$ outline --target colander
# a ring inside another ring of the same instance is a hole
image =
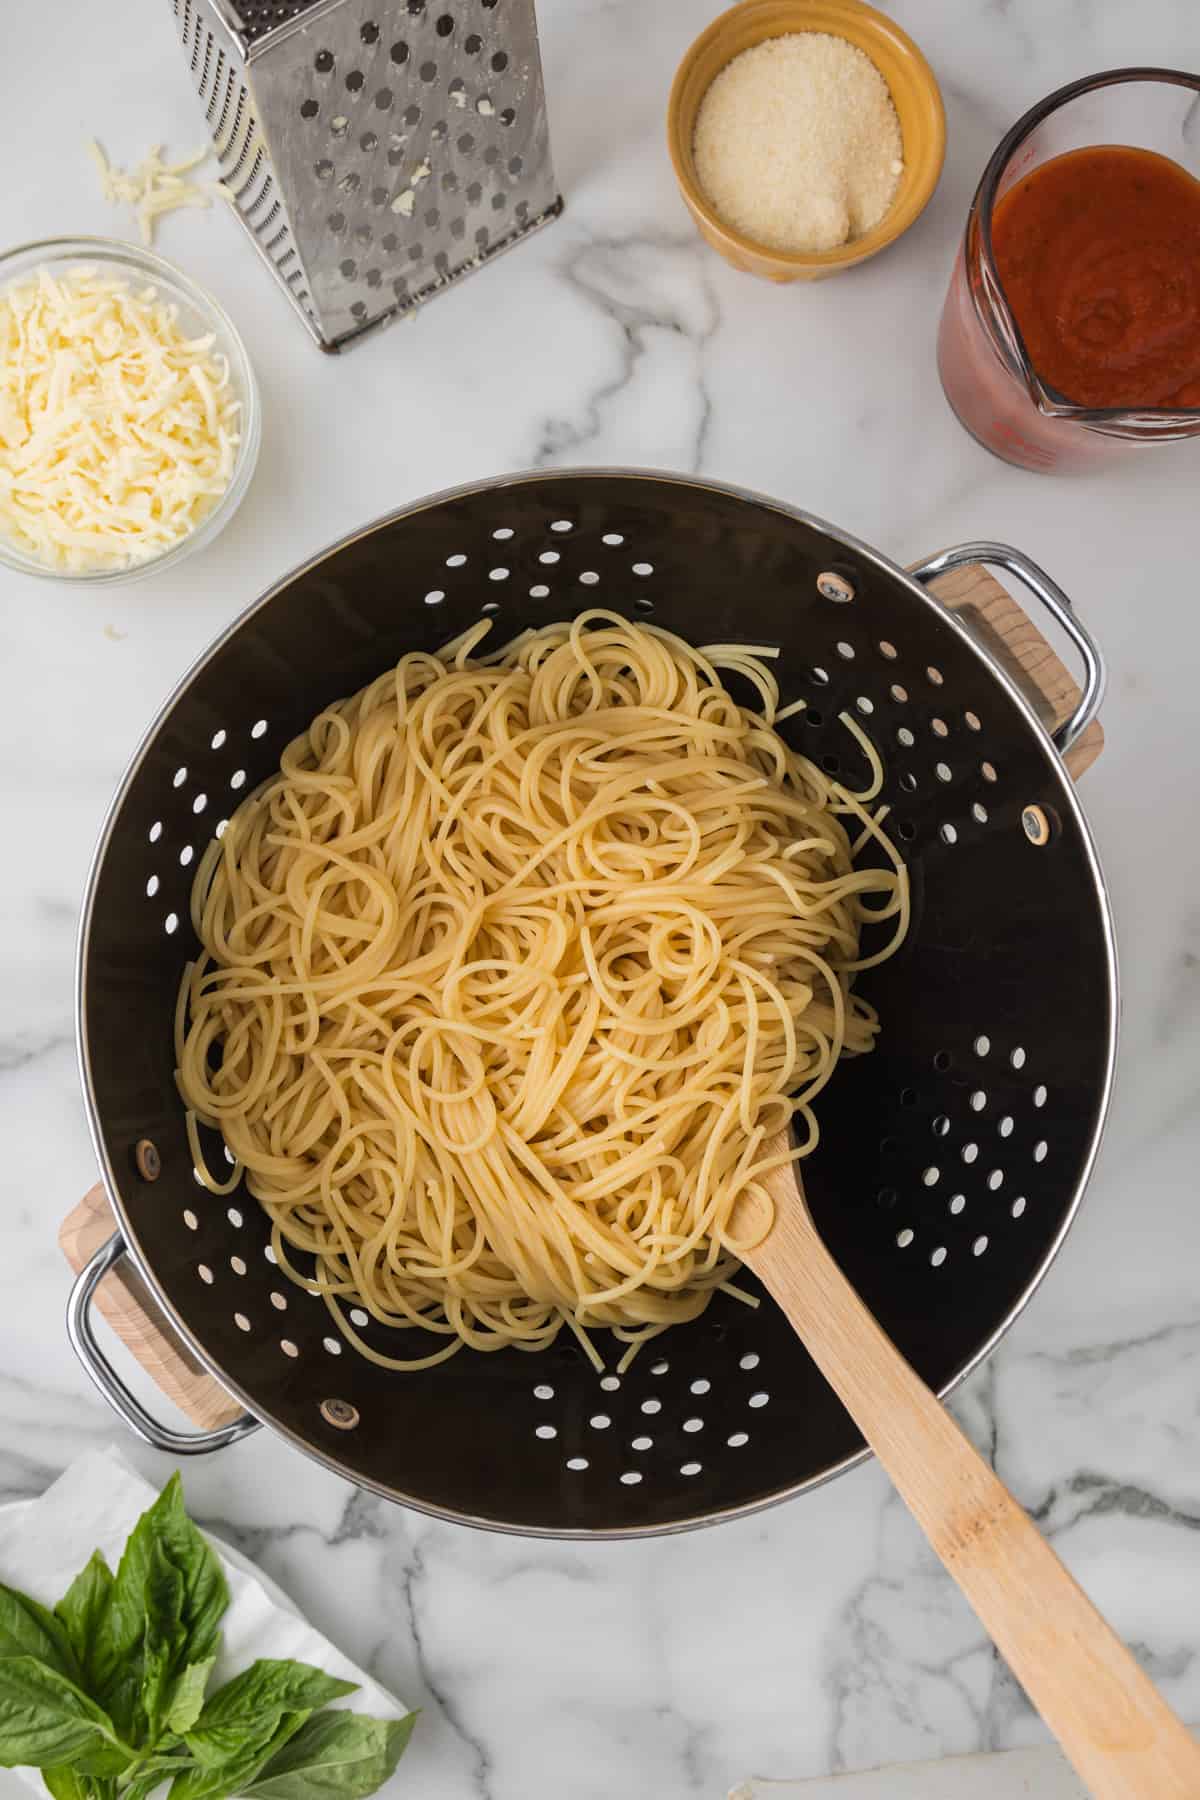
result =
[[[1080,754],[1103,691],[1103,662],[1059,589],[1018,551],[986,543],[944,552],[910,574],[839,530],[775,501],[688,478],[645,472],[534,473],[460,489],[413,505],[350,537],[286,577],[225,632],[180,683],[137,750],[104,825],[83,908],[78,964],[78,1052],[92,1134],[118,1228],[85,1268],[69,1304],[69,1330],[90,1374],[136,1432],[175,1455],[221,1447],[263,1422],[350,1480],[430,1514],[526,1534],[623,1536],[675,1530],[751,1511],[827,1480],[864,1454],[861,1438],[771,1301],[754,1310],[720,1295],[700,1319],[655,1339],[624,1374],[596,1375],[567,1334],[546,1354],[465,1352],[419,1375],[389,1372],[358,1357],[337,1337],[323,1303],[292,1286],[273,1265],[266,1217],[247,1192],[216,1199],[196,1183],[173,1073],[172,1014],[183,963],[195,953],[187,900],[196,862],[215,829],[323,705],[362,686],[409,650],[432,648],[487,615],[501,637],[600,605],[703,642],[777,643],[782,697],[809,703],[782,730],[827,769],[856,784],[866,761],[838,715],[854,716],[883,752],[890,823],[912,871],[913,924],[904,950],[861,983],[884,1023],[876,1052],[845,1064],[821,1098],[822,1143],[803,1170],[810,1208],[829,1246],[889,1335],[934,1391],[944,1394],[983,1358],[1025,1304],[1063,1241],[1097,1151],[1116,1052],[1116,980],[1112,920],[1097,857],[1063,758]],[[180,1340],[247,1413],[200,1435],[166,1429],[130,1393],[96,1340],[89,1309],[100,1281],[129,1258]],[[1018,576],[1074,640],[1086,672],[1070,716],[1052,738],[1030,700],[1028,671],[1060,666],[1027,620],[1016,633],[970,629],[926,589],[928,581],[984,561]]]

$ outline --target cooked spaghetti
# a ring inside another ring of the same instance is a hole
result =
[[[783,1159],[763,1146],[791,1121],[802,1157],[818,1140],[813,1102],[844,1054],[870,1050],[878,1020],[853,990],[854,974],[889,955],[907,928],[907,873],[881,827],[879,757],[847,716],[873,773],[855,794],[788,746],[775,729],[782,713],[768,647],[691,646],[667,631],[597,610],[481,654],[486,621],[435,654],[413,653],[359,693],[328,708],[283,753],[280,770],[244,801],[200,861],[191,912],[203,953],[184,973],[176,1015],[178,1077],[199,1177],[215,1192],[229,1192],[242,1176],[271,1219],[278,1264],[327,1303],[343,1335],[377,1363],[421,1369],[463,1347],[544,1349],[567,1324],[598,1362],[591,1330],[610,1326],[628,1348],[704,1310],[716,1288],[738,1294],[731,1214],[739,1195]],[[394,1357],[362,1339],[347,1314],[359,1307],[383,1325],[444,1340]],[[221,1131],[233,1169],[221,1181],[206,1167],[197,1122]],[[723,671],[758,697],[753,711],[728,691]],[[864,925],[885,927],[871,955],[859,950]],[[887,866],[854,866],[870,840]]]

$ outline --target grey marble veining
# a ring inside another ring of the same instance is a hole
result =
[[[335,361],[316,354],[221,211],[166,220],[159,246],[217,292],[242,325],[262,383],[266,417],[263,459],[246,507],[218,543],[179,571],[128,589],[87,594],[6,576],[0,584],[0,997],[0,1128],[5,1255],[0,1262],[0,1500],[38,1493],[77,1451],[119,1431],[74,1364],[60,1322],[68,1280],[53,1240],[57,1222],[95,1178],[71,1048],[73,937],[86,866],[107,799],[148,718],[191,657],[273,578],[335,535],[419,493],[522,465],[603,462],[671,466],[763,489],[827,517],[905,561],[961,538],[1008,537],[1061,578],[1112,662],[1106,749],[1085,790],[1118,915],[1125,1000],[1122,1055],[1110,1129],[1087,1202],[1058,1264],[1000,1351],[955,1400],[960,1418],[1183,1713],[1200,1721],[1200,938],[1196,707],[1195,503],[1200,445],[1144,453],[1123,471],[1061,484],[1000,466],[962,435],[943,404],[932,364],[938,309],[967,202],[990,147],[1025,106],[1071,76],[1126,62],[1195,63],[1195,9],[1182,1],[894,0],[891,9],[929,54],[946,92],[950,149],[943,183],[921,222],[888,254],[843,280],[780,290],[733,273],[694,237],[664,151],[663,107],[674,63],[714,9],[698,0],[547,0],[540,13],[555,156],[568,205],[564,219],[403,326]],[[707,1533],[648,1545],[552,1546],[468,1534],[359,1495],[263,1434],[186,1472],[195,1510],[260,1562],[350,1654],[425,1712],[406,1766],[421,1800],[717,1799],[738,1781],[1035,1742],[1041,1726],[873,1465],[793,1505]],[[101,203],[80,140],[94,131],[123,163],[157,140],[183,150],[202,136],[166,0],[66,1],[55,10],[22,6],[7,23],[0,95],[19,158],[0,196],[0,241],[128,227]],[[144,1473],[162,1478],[166,1463],[127,1442]]]

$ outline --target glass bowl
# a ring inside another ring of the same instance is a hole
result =
[[[215,351],[228,361],[231,381],[240,404],[240,439],[229,484],[209,513],[186,537],[155,555],[121,568],[71,570],[52,567],[28,555],[0,534],[0,565],[31,575],[75,584],[112,585],[133,581],[175,565],[215,538],[239,507],[252,478],[260,444],[261,406],[253,370],[243,340],[226,312],[214,298],[166,260],[135,245],[101,237],[77,237],[46,240],[22,245],[0,255],[0,291],[43,268],[60,273],[81,265],[98,266],[137,285],[151,284],[179,309],[180,325],[192,335],[213,334]]]

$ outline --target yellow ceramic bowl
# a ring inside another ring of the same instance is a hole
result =
[[[705,239],[735,267],[775,281],[822,278],[862,262],[894,242],[919,216],[936,188],[944,160],[945,115],[938,83],[921,51],[893,21],[860,0],[743,0],[715,19],[688,50],[674,78],[668,106],[668,143],[673,164],[685,202]],[[723,222],[706,198],[698,180],[693,153],[695,122],[701,101],[716,75],[738,54],[768,38],[808,31],[840,36],[864,51],[884,76],[897,112],[903,140],[904,171],[893,203],[879,224],[863,236],[833,250],[820,252],[783,252],[759,243]]]

